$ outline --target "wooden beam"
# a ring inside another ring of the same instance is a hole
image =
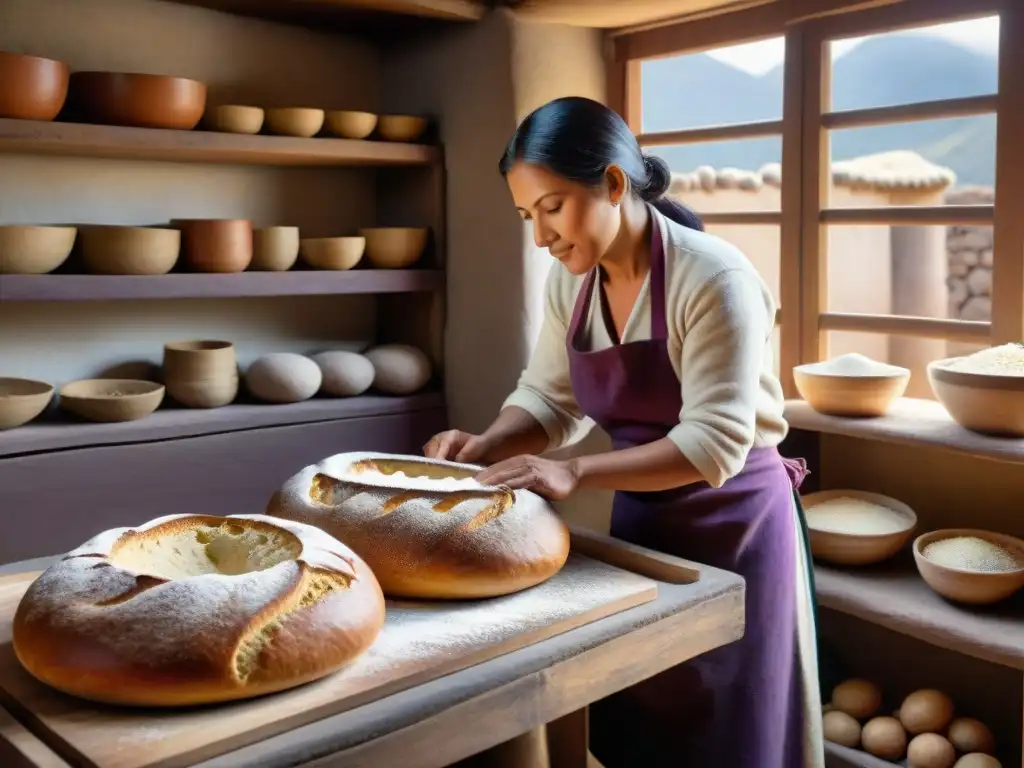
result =
[[[803,80],[805,65],[804,33],[800,27],[787,29],[785,46],[782,151],[781,224],[780,231],[780,305],[786,308],[786,321],[782,324],[779,310],[775,321],[780,325],[780,379],[786,398],[797,397],[792,369],[801,362],[801,322],[803,302],[802,269],[802,219],[803,191],[799,182],[801,176],[803,123],[802,116],[804,105]],[[786,178],[795,181],[787,185]]]
[[[726,211],[702,213],[698,212],[704,224],[710,226],[779,226],[783,220],[783,214],[779,211]]]
[[[998,107],[998,95],[992,94],[959,98],[934,100],[891,106],[830,112],[823,115],[823,125],[830,130],[836,130],[921,121],[946,119],[995,113]]]
[[[827,335],[819,332],[819,316],[827,307],[827,231],[821,222],[821,211],[828,203],[831,181],[831,155],[827,132],[822,126],[822,113],[831,100],[831,59],[829,45],[808,26],[803,28],[804,39],[801,180],[802,187],[800,272],[801,278],[801,364],[818,362],[827,358]]]
[[[871,208],[838,208],[821,210],[820,219],[823,224],[857,226],[861,225],[922,226],[972,226],[992,224],[994,215],[994,207],[990,205],[943,205],[938,206],[882,206]]]
[[[987,16],[999,13],[1006,7],[1014,5],[1018,0],[903,0],[899,2],[856,12],[830,15],[808,22],[814,26],[814,33],[824,39],[855,37]]]
[[[964,321],[921,317],[856,313],[824,312],[819,317],[819,329],[823,330],[872,333],[975,343],[986,343],[990,337],[990,323],[978,321]]]
[[[999,50],[999,97],[996,148],[997,165],[995,191],[996,208],[993,234],[994,244],[992,304],[993,344],[1024,341],[1024,4],[1015,0],[1001,14]]]
[[[647,133],[641,133],[637,138],[641,146],[666,146],[768,137],[781,135],[783,126],[781,119],[752,122],[710,126],[692,129]]]

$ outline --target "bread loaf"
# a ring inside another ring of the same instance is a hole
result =
[[[569,552],[569,530],[548,503],[533,492],[481,485],[473,479],[480,467],[419,457],[372,453],[347,453],[332,456],[297,473],[271,498],[267,511],[270,515],[314,525],[345,541],[369,564],[387,596],[432,599],[489,597],[511,593],[543,582],[563,567]]]
[[[100,534],[47,568],[29,587],[18,606],[13,623],[13,647],[19,661],[36,679],[66,693],[101,702],[142,706],[184,706],[240,699],[286,689],[328,675],[368,649],[384,623],[384,602],[380,586],[365,563],[348,548],[316,528],[260,515],[229,516],[177,515],[159,518],[137,528],[118,528]]]

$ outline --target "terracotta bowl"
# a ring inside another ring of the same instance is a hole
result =
[[[19,225],[0,226],[0,274],[46,274],[58,268],[66,261],[72,250],[77,236],[76,227]]]
[[[251,222],[247,220],[197,219],[175,219],[171,224],[182,231],[182,250],[186,266],[192,271],[210,273],[231,273],[242,272],[250,265],[253,255],[253,235]]]
[[[366,256],[373,267],[386,269],[397,269],[406,268],[416,263],[422,256],[427,244],[429,230],[425,228],[397,227],[386,227],[382,228],[365,228],[360,230],[360,234],[366,238]]]
[[[226,379],[237,375],[237,361],[235,347],[231,342],[216,340],[185,340],[165,343],[164,347],[163,368],[164,379],[173,378],[184,380]]]
[[[79,238],[83,263],[88,271],[95,274],[116,275],[163,275],[171,271],[179,259],[181,236],[180,230],[167,228],[104,225],[84,225],[79,228]]]
[[[74,72],[70,75],[69,104],[80,119],[93,123],[126,126],[186,130],[194,129],[202,117],[205,107],[207,89],[204,83],[195,80],[169,76],[131,73],[89,72]]]
[[[68,93],[69,69],[66,63],[45,58],[0,51],[0,118],[8,118],[45,121],[53,120],[64,105]]]
[[[367,242],[365,237],[336,237],[330,238],[302,239],[300,246],[300,250],[303,261],[315,269],[328,270],[349,270],[356,266],[362,258]]]
[[[911,373],[908,369],[893,366],[894,370],[891,374],[879,375],[842,375],[828,372],[820,363],[797,366],[793,368],[794,382],[799,393],[815,411],[828,415],[866,418],[883,416],[888,410],[894,401],[903,395],[908,385]]]
[[[421,136],[428,126],[429,122],[427,118],[418,116],[398,115],[382,115],[378,118],[377,129],[381,137],[386,140],[400,142],[410,142]]]
[[[961,358],[947,358],[930,363],[927,368],[927,375],[935,396],[959,425],[974,432],[1001,436],[1024,437],[1024,377],[975,373],[951,370],[948,366]]]
[[[917,525],[917,516],[909,506],[893,498],[879,494],[855,490],[831,490],[806,495],[800,498],[807,515],[809,537],[813,556],[823,561],[841,565],[866,565],[881,562],[897,554],[910,539]],[[813,515],[809,511],[816,505],[841,497],[852,498],[888,508],[900,518],[903,525],[902,530],[878,534],[859,533],[852,530],[848,531],[826,530],[814,527]]]
[[[292,226],[274,226],[253,230],[253,258],[249,268],[258,271],[287,271],[296,263],[300,250],[299,228]]]
[[[263,126],[265,115],[263,108],[250,106],[230,105],[221,105],[208,110],[205,116],[205,122],[211,130],[239,134],[258,134]]]
[[[24,425],[37,417],[46,409],[53,397],[54,387],[44,382],[18,378],[0,378],[0,430],[12,429]]]
[[[168,393],[175,402],[187,408],[216,408],[226,406],[236,399],[240,386],[238,374],[229,377],[210,379],[189,379],[173,377],[164,378]]]
[[[377,126],[378,118],[376,114],[367,112],[343,110],[331,110],[326,112],[325,120],[328,131],[332,134],[344,138],[360,140],[367,138]]]
[[[271,133],[280,135],[306,138],[310,138],[319,133],[324,124],[325,116],[324,110],[308,108],[272,108],[266,110],[266,124]]]
[[[152,414],[163,401],[165,390],[163,385],[147,381],[127,379],[94,379],[71,382],[60,388],[60,407],[83,419],[99,422],[116,422],[137,420]]]
[[[924,581],[936,592],[950,600],[971,605],[983,605],[995,603],[1008,598],[1024,587],[1024,541],[1012,536],[988,531],[971,529],[943,529],[922,534],[914,541],[913,550],[917,568]],[[1016,554],[1020,567],[1013,570],[999,571],[976,571],[942,565],[924,555],[925,548],[931,543],[954,537],[976,537],[993,543]]]

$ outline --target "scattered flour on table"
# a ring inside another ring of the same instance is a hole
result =
[[[843,496],[813,505],[806,510],[808,526],[813,529],[827,532],[866,535],[881,535],[900,532],[907,529],[908,521],[904,516],[888,507],[852,497]]]

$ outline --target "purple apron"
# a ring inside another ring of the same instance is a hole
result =
[[[591,748],[605,768],[794,768],[803,767],[803,705],[797,637],[796,532],[792,495],[801,478],[798,466],[783,459],[775,448],[752,449],[741,472],[717,489],[703,482],[660,492],[616,492],[610,533],[617,538],[740,574],[746,579],[746,629],[742,640],[713,650],[591,706]],[[678,423],[682,400],[679,380],[668,357],[665,297],[665,255],[656,219],[653,228],[650,278],[651,338],[595,351],[581,351],[578,339],[588,316],[597,270],[590,271],[577,298],[567,339],[572,386],[579,408],[609,433],[617,450],[662,439]]]

